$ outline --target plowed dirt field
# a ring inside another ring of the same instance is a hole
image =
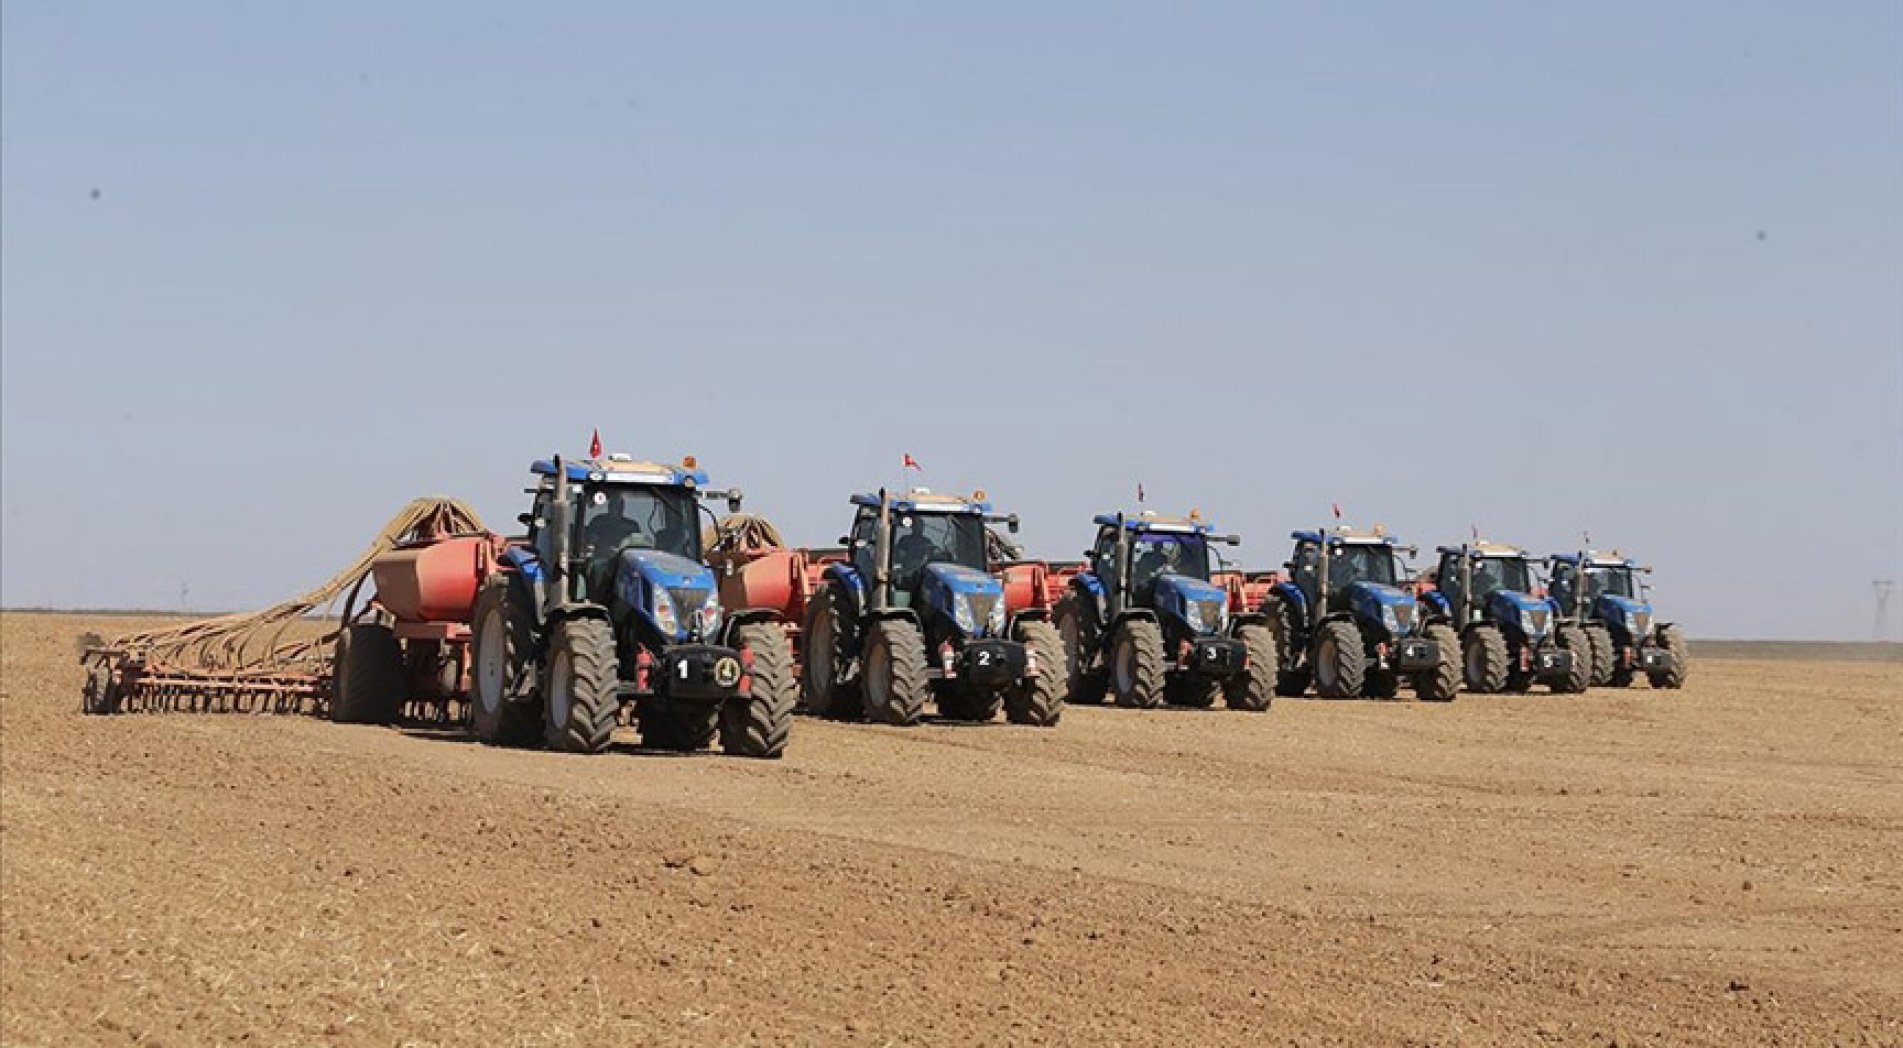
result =
[[[1462,698],[1451,704],[1279,700],[1270,714],[1072,708],[1056,730],[936,724],[905,730],[800,719],[783,762],[618,751],[594,758],[488,749],[436,730],[337,726],[308,717],[181,713],[82,718],[74,637],[131,629],[126,619],[12,613],[0,618],[0,1037],[8,1045],[141,1044],[590,1045],[1903,1044],[1903,664],[1700,660],[1686,690]]]

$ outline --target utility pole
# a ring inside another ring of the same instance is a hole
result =
[[[1873,631],[1873,640],[1882,642],[1890,640],[1888,613],[1889,601],[1897,584],[1893,579],[1872,580],[1876,601]]]

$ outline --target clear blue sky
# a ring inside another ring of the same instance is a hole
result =
[[[908,450],[940,488],[982,486],[1022,516],[1033,553],[1073,556],[1090,538],[1089,517],[1147,490],[1155,506],[1201,509],[1244,534],[1251,566],[1280,564],[1290,528],[1322,522],[1331,502],[1428,546],[1483,531],[1544,550],[1573,544],[1583,528],[1656,564],[1659,602],[1698,636],[1868,637],[1874,576],[1903,577],[1903,4],[1875,3],[821,5],[9,3],[0,26],[0,349],[4,352],[0,603],[129,606],[250,607],[320,582],[409,496],[454,493],[507,527],[532,456],[584,449],[590,429],[639,456],[694,455],[802,542],[829,542],[845,525],[847,491],[897,481]]]

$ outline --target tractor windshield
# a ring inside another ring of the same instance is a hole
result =
[[[956,564],[982,571],[987,570],[986,545],[982,518],[972,514],[930,513],[912,513],[893,517],[892,526],[892,559],[893,581],[897,588],[908,591],[917,586],[920,572],[928,563]]]
[[[1208,549],[1205,538],[1201,534],[1162,532],[1139,532],[1131,536],[1132,588],[1140,588],[1152,582],[1160,574],[1171,573],[1207,581],[1210,575]]]
[[[1631,599],[1640,599],[1639,586],[1632,570],[1624,567],[1590,567],[1587,572],[1588,599],[1592,601],[1605,594]]]
[[[614,485],[582,490],[581,494],[582,543],[590,560],[607,560],[623,549],[655,550],[698,561],[701,555],[696,496],[683,488],[653,485]]]
[[[1530,569],[1526,560],[1520,557],[1488,556],[1476,558],[1472,566],[1473,600],[1482,601],[1496,590],[1506,590],[1529,594],[1533,588]]]
[[[1339,592],[1355,582],[1365,582],[1393,586],[1397,583],[1396,557],[1394,548],[1384,543],[1343,543],[1332,546],[1328,575],[1329,589]]]

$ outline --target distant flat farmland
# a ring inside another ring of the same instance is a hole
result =
[[[1903,662],[1903,643],[1869,642],[1839,642],[1760,640],[1693,640],[1691,644],[1694,662],[1699,658],[1861,662]]]

